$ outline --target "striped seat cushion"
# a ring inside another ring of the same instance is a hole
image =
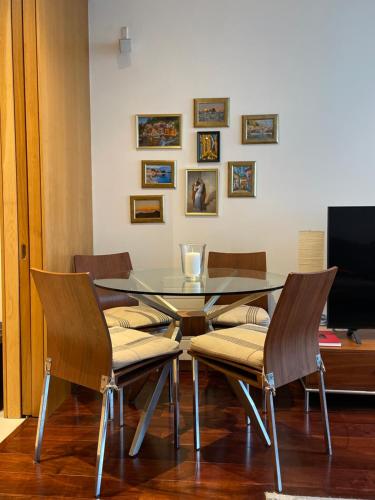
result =
[[[153,326],[160,326],[167,325],[171,322],[171,318],[153,308],[143,305],[136,305],[138,306],[120,307],[111,308],[103,311],[107,324],[109,328],[116,326],[119,326],[125,328],[141,328]]]
[[[120,327],[111,327],[109,331],[112,343],[113,357],[113,369],[117,370],[126,366],[148,359],[166,354],[171,353],[179,348],[178,342],[169,339],[161,336],[152,335],[148,333],[137,330],[127,329]]]
[[[270,318],[267,311],[265,309],[254,306],[242,305],[233,309],[218,316],[212,320],[213,325],[234,326],[250,323],[255,324],[261,326],[268,327],[270,322]],[[214,305],[211,310],[216,310],[227,306],[224,305]]]
[[[191,339],[191,346],[190,351],[204,354],[210,357],[225,360],[244,365],[260,370],[263,368],[263,352],[267,329],[250,324],[227,329],[217,330]]]

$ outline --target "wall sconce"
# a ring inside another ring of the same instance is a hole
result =
[[[121,37],[119,40],[119,49],[121,54],[130,53],[131,51],[131,38],[129,38],[129,31],[127,26],[121,28]]]
[[[299,231],[298,260],[299,272],[318,272],[324,270],[324,231]]]

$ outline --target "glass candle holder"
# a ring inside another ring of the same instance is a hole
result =
[[[205,252],[206,244],[180,244],[181,258],[182,271],[186,279],[192,281],[196,281],[200,280],[204,270]]]

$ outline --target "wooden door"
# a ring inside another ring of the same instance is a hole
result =
[[[5,411],[8,416],[37,415],[43,378],[43,362],[46,353],[45,328],[40,301],[29,273],[30,266],[55,271],[72,271],[72,255],[92,252],[92,215],[90,137],[88,41],[88,23],[87,0],[0,0],[0,49],[6,58],[0,60],[0,96],[2,208],[4,284],[4,395]],[[66,395],[68,387],[61,383],[52,393],[51,407],[56,406]]]

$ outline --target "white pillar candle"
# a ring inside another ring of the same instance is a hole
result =
[[[199,252],[187,252],[185,256],[185,274],[188,276],[196,276],[200,274],[201,268],[201,261],[200,263],[201,256]]]

